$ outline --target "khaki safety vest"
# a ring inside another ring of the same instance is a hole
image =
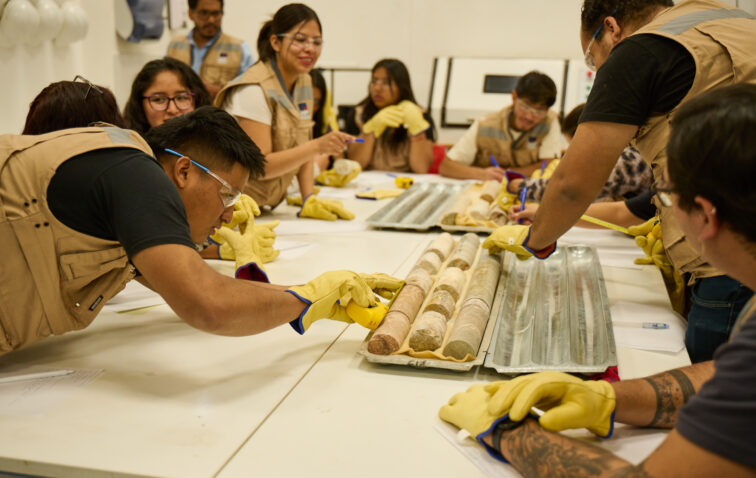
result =
[[[242,46],[243,40],[236,38],[221,32],[214,44],[209,48],[202,62],[199,74],[200,78],[208,83],[216,85],[224,85],[236,77],[241,66],[242,60]],[[169,44],[166,56],[176,59],[191,66],[192,62],[192,46],[186,35],[178,35],[173,38]]]
[[[381,136],[374,141],[374,148],[370,160],[365,170],[376,170],[402,172],[411,172],[410,161],[410,154],[411,140],[408,135],[406,140],[392,149],[389,144],[388,140],[395,128],[387,128]],[[362,115],[364,108],[358,105],[355,109],[355,122],[361,131],[363,126]]]
[[[492,165],[489,157],[494,156],[498,164],[504,168],[526,166],[536,163],[540,160],[539,155],[540,146],[550,131],[551,124],[556,116],[550,109],[545,118],[528,131],[522,132],[518,139],[514,139],[510,126],[510,116],[513,112],[513,107],[509,106],[499,111],[487,115],[480,119],[476,142],[477,150],[473,166],[485,168]]]
[[[695,79],[690,90],[682,100],[680,105],[706,91],[740,82],[756,83],[756,19],[746,12],[712,0],[687,0],[665,10],[634,34],[655,34],[677,41],[691,53],[696,65]],[[706,263],[686,239],[670,208],[663,207],[656,201],[660,214],[664,246],[669,259],[679,273],[691,273],[691,282],[698,278],[722,275],[720,271]],[[671,121],[678,106],[668,113],[650,116],[639,129],[632,144],[651,165],[655,178],[659,180],[666,165],[666,151]]]
[[[214,101],[215,106],[222,107],[227,96],[232,89],[245,85],[260,85],[263,91],[272,115],[271,131],[272,137],[272,152],[284,151],[300,145],[312,139],[313,122],[312,118],[313,104],[313,94],[310,76],[306,73],[298,76],[291,96],[283,89],[271,62],[257,62],[243,74],[228,84],[219,92]],[[278,177],[258,179],[250,179],[243,191],[250,196],[260,205],[276,206],[285,198],[287,189],[293,178],[297,175],[299,167]]]
[[[152,156],[152,151],[143,139],[134,132],[110,126],[69,129],[36,136],[0,135],[0,247],[3,257],[0,269],[0,355],[33,343],[45,337],[83,328],[89,325],[107,301],[120,291],[135,274],[124,249],[118,242],[101,239],[77,232],[57,220],[49,209],[46,195],[49,184],[58,167],[68,159],[90,151],[108,148],[134,148]]]

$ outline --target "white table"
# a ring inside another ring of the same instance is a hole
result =
[[[179,320],[166,305],[149,309],[119,314],[104,312],[88,329],[45,340],[27,349],[0,358],[0,371],[5,365],[104,370],[104,374],[55,407],[36,416],[0,416],[0,470],[28,474],[63,476],[155,476],[190,477],[231,476],[387,476],[434,475],[438,477],[481,476],[481,472],[434,431],[437,410],[450,396],[476,381],[496,380],[495,372],[477,369],[463,373],[372,365],[356,353],[368,331],[358,326],[320,320],[302,337],[286,325],[256,336],[236,338],[214,336],[194,330]],[[279,239],[310,243],[306,254],[290,258],[283,256],[266,267],[270,278],[275,283],[302,283],[327,270],[348,269],[364,272],[383,272],[404,276],[433,235],[439,233],[363,230],[281,235]],[[669,306],[660,275],[653,267],[637,270],[604,268],[610,301],[633,300]],[[686,352],[671,355],[618,348],[620,374],[625,379],[688,364]],[[344,204],[362,220],[386,202],[346,199]],[[355,190],[392,180],[382,173],[361,174]],[[292,219],[295,208],[281,205],[272,216],[257,219]],[[230,274],[233,264],[214,262],[216,268]],[[318,229],[323,225],[300,219]]]

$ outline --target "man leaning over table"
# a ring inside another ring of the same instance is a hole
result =
[[[502,226],[493,233],[496,241],[510,243],[541,258],[547,257],[559,236],[575,224],[604,184],[622,150],[631,143],[651,165],[655,180],[659,180],[666,161],[665,149],[671,120],[680,106],[706,91],[740,82],[756,83],[756,18],[749,13],[714,0],[686,0],[673,4],[672,0],[583,0],[580,37],[587,65],[598,70],[578,128],[562,160],[551,177],[532,226]],[[706,262],[690,244],[669,208],[655,200],[661,232],[656,249],[649,254],[669,283],[680,280],[670,276],[676,273],[687,279],[689,294],[685,344],[692,362],[709,360],[718,346],[727,341],[735,318],[751,295],[751,290]],[[649,222],[637,232],[643,235],[653,232],[654,222]]]
[[[288,322],[301,334],[316,320],[323,318],[352,322],[345,308],[352,302],[361,307],[376,306],[374,291],[389,296],[402,282],[382,274],[359,274],[348,271],[328,271],[302,286],[270,285],[253,251],[238,232],[227,232],[225,238],[235,250],[237,280],[215,272],[200,258],[196,247],[225,222],[232,222],[235,205],[248,178],[263,175],[265,161],[260,151],[228,113],[208,105],[151,129],[144,139],[133,132],[108,125],[64,130],[36,136],[0,135],[0,247],[4,254],[0,271],[0,355],[24,347],[48,336],[86,328],[109,300],[134,277],[160,294],[180,318],[197,329],[219,335],[240,336],[255,334]]]
[[[526,476],[721,477],[756,476],[756,440],[752,439],[756,422],[756,300],[752,297],[736,321],[732,339],[718,349],[713,360],[639,379],[615,382],[585,381],[561,372],[543,372],[473,387],[452,397],[439,413],[443,419],[469,431],[495,457],[509,462]],[[756,84],[738,84],[704,94],[681,107],[673,122],[668,149],[668,170],[658,188],[661,201],[668,204],[693,246],[712,264],[749,286],[756,289],[756,135]],[[586,428],[601,437],[611,436],[615,421],[642,427],[673,428],[666,438],[640,465],[634,465],[606,450],[553,432],[573,428]],[[530,413],[533,406],[547,411],[537,421]]]
[[[541,166],[542,160],[551,160],[560,156],[562,149],[562,143],[558,115],[549,109],[555,103],[557,90],[553,80],[543,73],[532,71],[519,78],[512,96],[512,105],[475,120],[459,141],[449,151],[439,167],[439,173],[444,176],[462,179],[495,180],[500,181],[508,174],[508,178],[521,178],[528,176]]]

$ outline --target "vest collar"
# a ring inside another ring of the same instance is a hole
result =
[[[215,42],[219,39],[222,34],[222,29],[201,48],[197,46],[194,40],[193,35],[196,28],[197,27],[193,27],[187,34],[187,40],[193,48],[202,49],[208,49],[213,46]]]
[[[281,87],[284,92],[290,103],[292,108],[294,108],[294,100],[286,86],[284,82],[276,61],[274,57],[270,63],[272,68]],[[295,88],[296,86],[296,80],[295,82]]]

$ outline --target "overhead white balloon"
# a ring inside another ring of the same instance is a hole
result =
[[[56,46],[65,46],[69,44],[82,39],[86,36],[88,29],[88,18],[86,12],[79,6],[77,2],[66,0],[61,5],[61,0],[58,0],[63,19],[62,26],[54,41]]]
[[[38,31],[35,42],[40,43],[51,40],[57,36],[61,29],[63,21],[62,14],[58,5],[54,0],[32,0],[39,14],[40,21]]]
[[[39,15],[35,7],[27,0],[8,0],[3,11],[2,18],[0,18],[0,31],[7,41],[15,44],[26,43],[34,43],[39,25],[40,19]]]

